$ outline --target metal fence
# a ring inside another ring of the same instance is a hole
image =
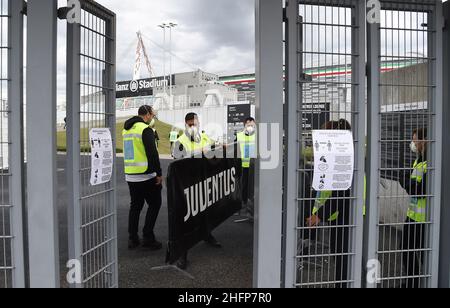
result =
[[[19,287],[25,287],[24,261],[23,253],[22,188],[23,137],[22,104],[22,67],[23,59],[22,46],[23,32],[22,1],[0,0],[0,99],[1,103],[0,110],[0,288]]]
[[[381,1],[382,6],[380,23],[366,23],[366,1],[296,0],[287,2],[285,25],[287,82],[285,112],[286,149],[285,164],[285,233],[284,284],[288,287],[340,288],[365,286],[372,287],[436,287],[438,276],[442,147],[442,63],[442,3],[438,1]],[[311,189],[314,164],[311,131],[322,129],[351,129],[353,133],[356,153],[353,187],[347,192],[324,194]],[[411,151],[414,132],[419,139],[415,143],[423,155]],[[322,218],[318,226],[307,219],[317,214]],[[367,53],[367,94],[366,89],[366,49]],[[339,213],[338,218],[333,216],[337,208]]]
[[[362,1],[289,1],[288,30],[289,40],[295,39],[298,44],[289,43],[287,48],[289,70],[293,70],[292,59],[297,60],[298,72],[288,75],[295,78],[297,84],[289,82],[288,104],[295,104],[296,112],[290,112],[288,120],[296,123],[289,133],[301,150],[296,169],[296,184],[284,183],[288,185],[296,185],[296,202],[295,221],[288,222],[287,232],[291,232],[293,223],[296,243],[287,243],[296,246],[294,269],[287,269],[288,272],[294,270],[294,275],[287,273],[286,286],[304,288],[343,288],[360,286],[362,243],[361,237],[363,196],[362,190],[364,163],[364,93],[365,89],[364,64],[365,7]],[[334,192],[327,199],[329,204],[321,208],[320,215],[317,211],[320,194],[312,190],[311,185],[313,174],[313,160],[305,153],[312,152],[312,134],[313,129],[347,129],[353,132],[356,152],[355,183],[352,189],[343,193]],[[318,225],[310,224],[307,219],[315,215],[320,216],[322,220]],[[334,213],[331,208],[339,209],[338,219],[330,220]],[[335,67],[345,67],[344,71],[336,72]],[[292,168],[288,168],[285,172],[291,172]],[[292,92],[293,86],[298,90]]]
[[[441,79],[436,76],[442,76],[442,5],[441,1],[399,2],[382,1],[381,24],[370,26],[369,66],[373,68],[370,75],[369,114],[371,121],[369,128],[370,139],[368,152],[371,165],[368,232],[369,236],[369,259],[378,260],[381,264],[381,276],[377,283],[369,285],[387,288],[408,288],[437,287],[438,270],[439,230],[441,173],[442,119],[438,111],[442,109],[442,93]],[[380,73],[380,62],[401,61],[411,63],[400,69]],[[420,156],[411,152],[410,147],[415,132],[418,140]],[[414,176],[420,176],[420,181],[415,180]],[[413,165],[419,166],[413,171]],[[423,217],[414,214],[426,214]]]
[[[70,194],[69,201],[69,254],[71,259],[80,260],[82,268],[82,283],[79,287],[111,288],[118,286],[118,277],[116,197],[116,179],[114,174],[110,183],[96,186],[90,186],[91,164],[91,150],[89,144],[89,131],[93,128],[110,128],[113,139],[113,149],[115,149],[115,108],[115,15],[103,7],[92,1],[82,1],[81,24],[68,24],[68,164],[68,182]],[[88,108],[81,108],[80,103],[81,97],[91,97],[93,101],[84,105]]]

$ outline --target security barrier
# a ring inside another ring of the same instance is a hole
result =
[[[286,91],[285,122],[287,155],[285,159],[285,231],[284,286],[289,287],[345,288],[350,287],[438,287],[442,146],[442,3],[438,1],[354,1],[312,0],[308,1],[288,1],[286,8]],[[352,131],[355,148],[355,168],[352,188],[346,192],[319,192],[311,188],[315,161],[308,153],[313,153],[312,130],[344,129]],[[380,3],[378,19],[368,15]],[[321,221],[312,219],[321,213]],[[300,162],[295,171],[292,166]]]
[[[68,202],[69,236],[69,259],[80,261],[82,278],[76,285],[89,288],[107,288],[118,287],[117,225],[116,206],[116,191],[115,162],[113,166],[113,175],[111,181],[105,184],[92,186],[90,181],[92,169],[91,160],[90,131],[94,128],[109,128],[113,141],[113,159],[115,160],[116,113],[115,96],[115,14],[93,1],[81,1],[81,23],[68,24],[68,117],[67,135],[68,145],[68,164],[67,173],[69,198]]]

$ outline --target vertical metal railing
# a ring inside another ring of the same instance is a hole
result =
[[[442,117],[437,111],[442,109],[442,3],[438,1],[396,2],[382,1],[381,24],[369,25],[369,112],[369,159],[370,163],[368,220],[368,260],[378,260],[381,266],[378,284],[369,282],[369,286],[376,286],[388,288],[399,287],[417,288],[437,286],[439,237],[441,157],[442,141]],[[422,182],[413,179],[413,165],[427,162]],[[426,200],[426,212],[425,219],[411,217],[411,208],[418,212],[422,210],[416,206],[419,200]],[[420,140],[415,143],[425,148],[420,155],[411,152],[410,148],[414,133]]]
[[[81,24],[69,24],[68,29],[68,72],[68,155],[69,211],[69,248],[70,258],[80,261],[82,269],[82,282],[78,287],[97,288],[113,288],[118,286],[117,226],[116,205],[116,180],[115,175],[108,184],[90,186],[91,162],[91,151],[89,143],[89,131],[93,128],[109,128],[113,138],[113,149],[116,143],[115,97],[115,14],[94,2],[86,0],[82,1]]]
[[[300,151],[299,157],[291,157],[291,162],[297,160],[297,184],[293,183],[288,185],[297,185],[296,208],[297,217],[295,230],[286,230],[296,234],[295,266],[292,270],[295,274],[294,286],[302,288],[332,288],[359,287],[361,283],[363,191],[364,185],[365,107],[365,6],[363,1],[351,1],[316,0],[314,1],[298,1],[301,20],[298,28],[301,32],[296,37],[303,43],[297,46],[298,61],[297,76],[299,98],[295,101],[289,100],[290,104],[298,104],[291,112],[298,110],[295,128],[296,144],[294,139],[289,138],[289,147],[298,147]],[[354,182],[352,188],[345,193],[333,192],[324,208],[323,220],[318,226],[311,226],[306,222],[307,218],[313,215],[318,193],[312,190],[311,185],[313,174],[312,141],[311,130],[337,128],[348,129],[347,125],[337,125],[347,121],[352,128],[355,144],[355,159]],[[344,203],[337,220],[329,221],[330,209],[336,206],[337,202]],[[293,19],[294,15],[288,12],[287,16]],[[295,115],[290,115],[289,119],[294,120]],[[294,52],[289,47],[291,58]],[[288,207],[292,204],[292,200],[288,200]],[[294,74],[288,74],[292,79]],[[287,279],[293,275],[286,275]]]
[[[21,1],[5,0],[0,0],[0,134],[0,288],[25,287],[24,249],[23,242],[23,210],[22,206],[23,194],[23,17],[22,13],[23,5]]]

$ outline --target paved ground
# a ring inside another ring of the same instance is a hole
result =
[[[128,187],[123,176],[119,176],[118,183],[118,210],[119,254],[119,273],[120,287],[139,288],[172,288],[217,288],[221,287],[230,288],[252,288],[253,238],[253,227],[249,224],[234,224],[232,218],[216,230],[214,234],[223,245],[224,249],[214,249],[202,243],[191,250],[189,259],[191,263],[188,271],[194,278],[193,280],[173,269],[158,271],[152,271],[150,268],[163,265],[165,260],[165,249],[155,253],[149,252],[144,250],[128,251],[127,246],[127,224],[129,204],[129,198]],[[62,276],[64,278],[64,267],[67,260],[67,230],[65,173],[64,169],[65,157],[61,155],[58,159],[58,178],[59,192],[58,197],[60,225],[60,241]],[[158,239],[164,243],[168,242],[168,230],[167,193],[164,188],[163,195],[163,206],[155,230]],[[162,160],[164,174],[166,174],[170,160]],[[118,170],[123,170],[123,160],[118,158]]]

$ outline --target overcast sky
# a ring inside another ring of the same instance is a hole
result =
[[[173,52],[181,59],[173,58],[173,66],[175,72],[189,71],[198,68],[215,73],[228,73],[243,70],[254,70],[255,62],[255,41],[254,0],[134,0],[130,1],[118,0],[97,0],[101,4],[117,13],[118,45],[117,43],[118,80],[132,79],[137,39],[136,34],[138,30],[142,31],[151,62],[157,75],[163,75],[163,51],[159,46],[163,46],[163,30],[156,26],[164,22],[173,22],[179,25],[173,32]],[[142,77],[147,77],[148,73],[143,67]]]

